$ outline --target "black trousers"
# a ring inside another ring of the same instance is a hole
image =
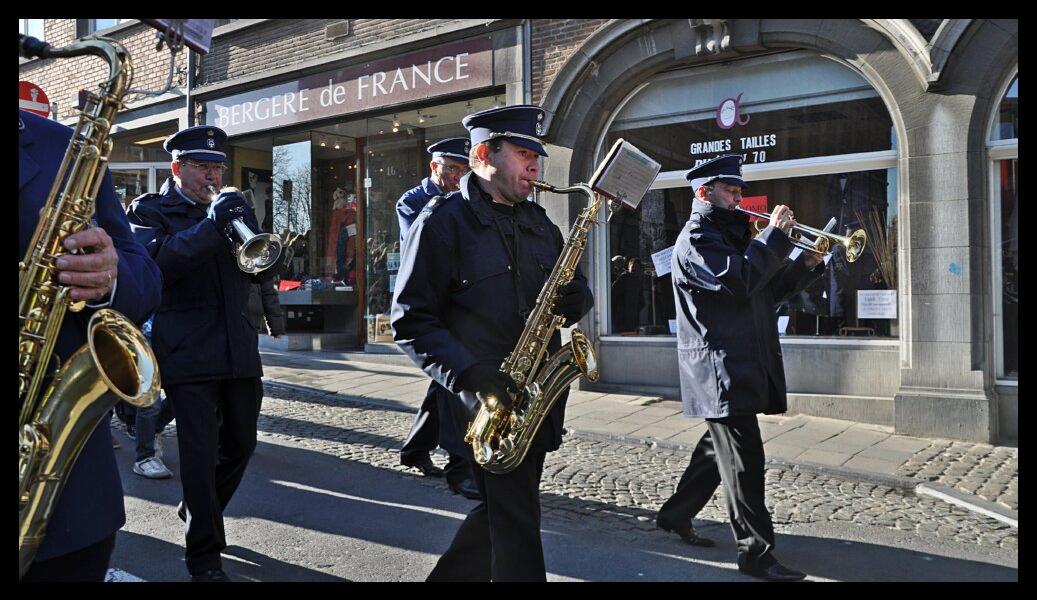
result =
[[[242,479],[248,462],[256,447],[257,423],[263,393],[261,378],[244,378],[166,386],[165,390],[176,418],[181,477],[187,526],[185,555],[187,568],[191,574],[200,574],[210,569],[221,568],[220,553],[226,546],[223,522],[223,513]]]
[[[111,556],[114,550],[116,537],[114,533],[109,537],[95,544],[73,552],[42,561],[34,561],[20,581],[25,582],[104,582]]]
[[[448,548],[429,575],[426,581],[547,581],[540,530],[541,515],[539,500],[539,487],[546,452],[534,449],[530,450],[525,459],[515,470],[503,475],[492,474],[479,467],[473,469],[474,481],[484,499],[468,513]]]
[[[419,409],[414,422],[403,444],[400,454],[401,464],[407,464],[419,458],[423,454],[428,455],[439,445],[440,435],[440,423],[437,403],[436,384],[431,384],[429,389]],[[444,470],[445,476],[449,483],[456,485],[467,479],[472,479],[473,464],[463,456],[448,451],[449,460]]]
[[[674,524],[689,521],[704,507],[720,484],[724,486],[729,518],[736,540],[740,563],[749,566],[768,566],[775,559],[771,556],[775,542],[771,518],[764,501],[765,454],[756,414],[707,420],[707,430],[694,449],[690,462],[679,482],[675,492],[660,509],[656,520],[663,523]]]

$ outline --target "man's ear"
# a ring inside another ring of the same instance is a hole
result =
[[[479,161],[486,162],[488,157],[490,153],[490,149],[487,143],[483,142],[475,146],[472,150],[472,152]]]
[[[171,162],[170,166],[173,176],[180,177],[180,166],[181,168],[180,162],[175,160]]]
[[[437,172],[438,166],[438,162],[434,160],[430,160],[429,167],[430,171],[434,173]]]

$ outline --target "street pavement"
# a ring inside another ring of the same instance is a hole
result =
[[[420,581],[428,574],[472,503],[451,493],[442,480],[425,478],[399,465],[398,448],[410,426],[428,380],[417,369],[403,364],[360,362],[329,353],[264,353],[266,392],[259,424],[260,444],[240,490],[227,513],[228,548],[223,559],[230,575],[240,581]],[[800,416],[764,418],[769,461],[765,490],[778,534],[777,555],[787,563],[808,572],[814,581],[1017,581],[1018,531],[1010,522],[1016,515],[1017,466],[1017,449],[897,436],[881,428]],[[691,548],[654,528],[654,513],[673,491],[702,425],[682,417],[673,401],[615,394],[573,392],[567,414],[568,433],[561,449],[547,457],[542,485],[545,549],[550,581],[749,581],[734,567],[735,552],[721,489],[700,514],[695,526],[719,543],[715,549]],[[179,497],[179,480],[149,481],[132,474],[132,445],[125,437],[118,453],[127,495],[127,526],[120,532],[112,567],[115,580],[183,581],[182,526],[173,513]],[[820,446],[828,453],[848,455],[837,464],[799,458]],[[919,492],[922,481],[959,494],[967,502]],[[173,427],[166,433],[166,463],[178,474]],[[900,464],[867,470],[862,458]],[[779,446],[787,454],[773,457]],[[441,451],[434,460],[446,463]]]

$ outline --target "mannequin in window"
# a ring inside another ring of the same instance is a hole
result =
[[[643,283],[643,276],[639,258],[631,258],[626,260],[626,270],[617,276],[611,287],[613,307],[612,316],[614,333],[631,332],[638,330],[640,312],[644,303],[642,291]]]
[[[272,215],[268,205],[271,198],[271,186],[269,182],[264,182],[260,181],[260,173],[251,169],[247,171],[247,178],[246,187],[242,193],[246,201],[253,209],[256,215],[257,221],[260,225],[261,229],[265,231],[271,231],[271,221]]]
[[[840,327],[874,327],[876,335],[888,335],[888,320],[860,322],[857,318],[857,292],[861,290],[886,289],[871,248],[867,249],[852,263],[848,262],[841,247],[835,247],[825,278],[825,290],[829,306],[828,314],[836,319],[831,333],[836,333]],[[834,231],[842,235],[848,235],[853,231],[864,227],[863,219],[868,219],[873,210],[883,219],[887,216],[887,185],[883,172],[854,172],[829,176],[825,204],[825,217],[834,217],[838,220]]]
[[[325,248],[325,265],[335,267],[334,279],[351,285],[355,284],[355,255],[357,227],[356,222],[356,194],[347,194],[346,190],[341,187],[337,187],[332,194],[332,208]]]

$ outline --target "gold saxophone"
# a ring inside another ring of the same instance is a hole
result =
[[[24,260],[19,263],[19,378],[20,424],[19,441],[19,578],[26,573],[45,535],[47,523],[72,467],[91,433],[120,399],[140,408],[152,405],[157,398],[160,382],[156,360],[144,335],[128,318],[113,309],[95,311],[87,324],[87,341],[54,372],[50,364],[62,362],[53,352],[66,310],[82,311],[85,301],[72,302],[68,287],[58,283],[54,261],[65,252],[61,243],[67,236],[89,227],[111,149],[110,130],[133,75],[128,52],[116,41],[99,37],[56,48],[27,36],[20,36],[20,53],[27,57],[70,57],[92,54],[107,60],[110,75],[98,94],[89,96],[45,203]]]
[[[524,459],[537,432],[556,401],[581,374],[593,382],[599,378],[596,354],[586,335],[578,329],[572,329],[571,341],[545,360],[548,345],[552,336],[564,323],[565,319],[552,311],[559,288],[572,281],[586,245],[589,232],[601,205],[601,198],[585,183],[559,189],[539,180],[532,184],[537,189],[559,193],[582,193],[588,196],[588,204],[580,213],[547,280],[542,288],[515,348],[503,361],[500,370],[511,376],[520,389],[510,408],[504,409],[492,398],[485,399],[468,428],[464,439],[473,449],[475,461],[486,470],[499,474],[514,470]]]

